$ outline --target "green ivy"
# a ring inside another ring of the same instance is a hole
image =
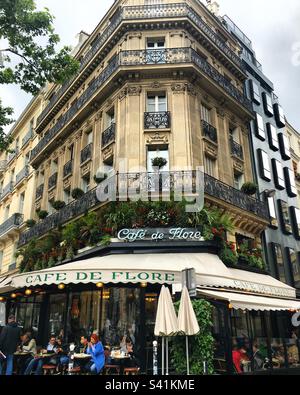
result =
[[[200,375],[204,374],[203,363],[206,362],[207,370],[208,375],[214,373],[213,359],[214,357],[214,339],[212,335],[212,329],[213,325],[212,318],[212,306],[209,302],[199,299],[191,301],[200,327],[200,333],[195,336],[189,337],[189,350],[190,370],[190,374],[195,375]],[[184,336],[176,336],[171,343],[171,363],[177,374],[186,374],[186,344]],[[179,301],[175,305],[177,312],[179,308]]]

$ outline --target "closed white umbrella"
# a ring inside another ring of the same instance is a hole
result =
[[[154,332],[155,336],[162,337],[162,374],[164,374],[164,338],[166,337],[167,350],[166,351],[166,374],[168,374],[168,337],[175,336],[178,332],[178,322],[172,299],[170,293],[169,289],[162,285],[162,287],[159,298]]]
[[[187,373],[189,376],[189,353],[188,336],[193,336],[199,333],[200,331],[199,325],[190,299],[189,293],[186,286],[183,286],[179,310],[178,317],[178,327],[179,331],[185,334],[186,338],[186,347],[187,369]]]

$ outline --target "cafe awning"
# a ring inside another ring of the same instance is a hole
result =
[[[291,310],[300,310],[300,301],[294,300],[265,297],[259,296],[240,293],[227,292],[210,290],[205,290],[198,288],[197,290],[199,294],[208,297],[209,299],[220,300],[228,301],[232,307],[237,310],[245,310],[268,311]]]
[[[10,276],[5,276],[0,278],[0,294],[4,294],[5,293],[10,292],[15,289],[12,285],[12,277]]]

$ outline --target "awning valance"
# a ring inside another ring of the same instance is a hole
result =
[[[10,276],[7,276],[0,278],[0,294],[4,294],[5,293],[10,292],[15,289],[12,285],[12,277]]]
[[[234,309],[239,310],[271,311],[288,310],[300,310],[300,301],[267,297],[245,294],[229,292],[225,292],[209,290],[204,290],[200,288],[197,290],[199,294],[215,300],[224,300],[229,302]]]

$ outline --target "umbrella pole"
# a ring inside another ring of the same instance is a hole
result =
[[[162,337],[162,375],[164,375],[164,337]]]
[[[168,336],[166,339],[166,375],[169,375],[169,358],[168,343]]]
[[[187,368],[187,375],[191,374],[190,373],[189,368],[189,347],[188,336],[186,336],[186,352]]]

